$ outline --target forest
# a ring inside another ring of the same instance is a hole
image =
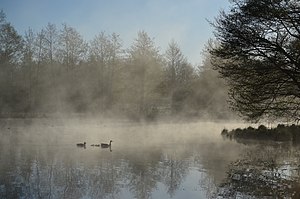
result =
[[[171,38],[166,51],[162,52],[148,33],[142,30],[137,32],[137,36],[129,47],[124,48],[120,34],[101,32],[90,41],[86,41],[76,29],[66,24],[58,26],[49,22],[39,30],[34,30],[30,28],[22,34],[18,33],[11,23],[6,20],[5,12],[1,11],[0,22],[0,113],[1,117],[42,117],[57,114],[90,114],[94,115],[127,117],[136,120],[144,119],[151,120],[161,117],[177,117],[226,119],[232,116],[227,104],[227,87],[224,80],[220,79],[217,72],[212,69],[208,53],[203,53],[204,61],[198,65],[192,65],[183,53],[178,43]]]

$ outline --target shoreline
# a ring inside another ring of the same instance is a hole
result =
[[[258,126],[258,128],[254,128],[250,126],[246,128],[241,129],[241,128],[234,129],[230,131],[224,128],[221,133],[221,134],[224,138],[231,139],[240,140],[238,139],[249,140],[270,141],[280,141],[287,142],[300,143],[300,126],[295,124],[289,125],[278,124],[277,127],[273,128],[267,128],[266,126],[262,125]]]

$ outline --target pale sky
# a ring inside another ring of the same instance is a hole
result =
[[[129,47],[133,42],[137,35],[138,31],[143,30],[147,32],[151,38],[154,38],[155,44],[161,48],[162,54],[167,47],[168,43],[173,39],[179,44],[184,54],[192,64],[201,63],[201,53],[208,40],[213,37],[212,33],[213,29],[206,20],[212,21],[218,15],[220,10],[229,8],[229,4],[228,0],[1,0],[0,8],[5,12],[7,19],[17,30],[22,36],[29,27],[35,31],[39,31],[46,26],[49,22],[55,24],[60,30],[62,22],[73,27],[88,41],[102,31],[110,34],[114,32],[120,35],[123,42],[124,47]]]

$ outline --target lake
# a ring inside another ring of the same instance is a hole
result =
[[[145,199],[150,198],[156,199],[173,198],[177,199],[188,198],[296,198],[299,191],[299,170],[300,160],[299,147],[289,143],[274,143],[240,142],[223,139],[220,134],[223,128],[229,129],[246,126],[247,124],[222,122],[180,122],[150,123],[146,124],[121,121],[108,121],[92,119],[43,119],[1,119],[0,124],[0,198],[116,198],[126,199],[137,198]],[[92,147],[91,144],[107,143],[113,139],[111,148]],[[86,147],[76,147],[78,142],[87,142]]]

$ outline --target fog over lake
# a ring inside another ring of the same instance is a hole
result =
[[[196,198],[231,199],[268,199],[279,198],[300,199],[300,11],[300,2],[293,0],[264,1],[242,0],[220,0],[216,1],[198,0],[179,1],[169,0],[163,1],[159,0],[103,1],[99,0],[73,1],[44,0],[16,1],[2,0],[0,10],[0,199],[134,199],[192,199]]]
[[[0,160],[0,198],[129,198],[215,198],[223,196],[227,198],[224,190],[229,183],[237,177],[242,167],[237,166],[240,161],[247,160],[248,169],[253,169],[256,165],[248,166],[253,157],[266,162],[273,160],[274,168],[269,172],[280,173],[285,180],[286,176],[299,177],[298,173],[292,173],[295,161],[299,161],[293,152],[293,147],[278,147],[262,145],[247,145],[228,140],[223,140],[219,133],[224,127],[229,128],[246,125],[239,123],[217,122],[173,123],[169,122],[161,123],[135,123],[123,121],[103,121],[80,119],[59,120],[41,119],[2,119],[1,123]],[[111,148],[92,147],[91,144],[108,143],[111,138],[113,140]],[[77,147],[75,143],[87,142],[86,147]],[[235,190],[233,196],[240,192],[245,195],[249,193]],[[260,167],[262,176],[268,169]],[[231,174],[234,165],[238,173]],[[277,164],[282,166],[282,162],[285,166],[281,171]],[[257,190],[253,187],[253,194]],[[244,187],[249,185],[241,183]],[[266,190],[269,186],[264,184]]]
[[[232,124],[206,122],[202,123],[160,123],[145,124],[122,122],[101,122],[76,119],[66,121],[42,119],[26,120],[11,119],[1,121],[2,126],[1,130],[0,177],[0,196],[8,198],[108,198],[196,198],[210,196],[225,176],[227,165],[238,157],[239,149],[243,147],[238,144],[229,144],[221,139],[219,132],[225,126],[232,126]],[[103,142],[108,142],[111,138],[113,142],[110,150],[89,146]],[[75,143],[87,141],[86,148],[77,147]]]

